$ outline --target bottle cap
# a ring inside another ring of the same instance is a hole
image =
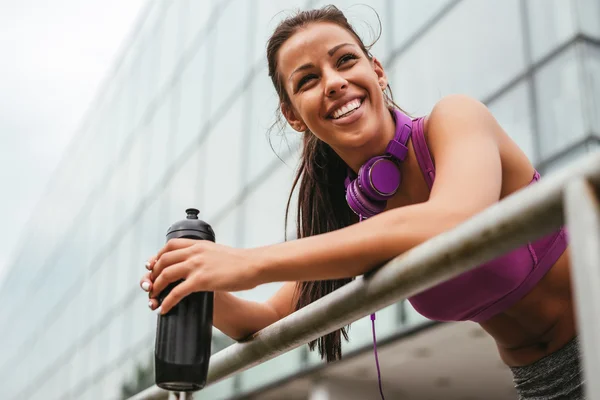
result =
[[[185,219],[175,222],[169,228],[167,232],[167,240],[175,238],[187,238],[209,240],[215,242],[215,234],[211,226],[204,221],[198,219],[199,210],[194,208],[190,208],[185,211],[187,215]]]

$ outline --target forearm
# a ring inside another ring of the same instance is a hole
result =
[[[280,318],[275,310],[268,303],[259,303],[241,299],[227,292],[215,292],[214,303],[214,308],[213,325],[223,333],[235,340],[243,339],[252,334],[275,322]]]
[[[258,281],[262,283],[280,281],[300,281],[338,279],[361,275],[423,242],[448,229],[465,219],[446,211],[438,210],[426,203],[413,205],[391,210],[359,223],[333,232],[256,249],[264,262],[257,269]]]

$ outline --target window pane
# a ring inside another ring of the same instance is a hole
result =
[[[122,187],[122,191],[121,195],[124,202],[130,206],[129,214],[137,208],[142,197],[149,190],[147,182],[148,172],[147,166],[152,162],[148,156],[149,148],[149,143],[146,136],[144,136],[144,132],[136,132],[135,137],[131,146],[125,163],[126,167],[126,176],[124,177],[126,184]]]
[[[115,363],[122,352],[124,348],[123,347],[124,342],[123,337],[123,326],[126,314],[125,314],[124,310],[120,309],[121,310],[117,310],[117,314],[110,320],[108,328],[108,346],[106,350],[107,354],[107,363],[112,366],[116,367]]]
[[[145,312],[152,314],[151,310],[139,302],[142,300],[148,302],[147,296],[139,289],[137,295],[133,297],[131,301],[124,306],[123,312],[125,316],[124,318],[122,336],[122,349],[123,353],[131,351],[135,344],[144,336],[139,334],[140,329],[135,325],[137,312]]]
[[[242,124],[242,101],[238,98],[229,108],[228,112],[218,121],[203,144],[206,148],[205,152],[206,156],[203,172],[206,185],[203,189],[206,214],[212,216],[224,210],[233,199],[241,190],[241,175],[242,167],[241,163],[242,135],[247,133]]]
[[[70,306],[66,304],[65,309],[53,311],[55,321],[54,322],[51,329],[54,335],[52,342],[52,346],[54,349],[54,363],[60,359],[64,359],[64,357],[69,351],[74,340],[75,334],[75,330],[71,324],[69,312],[70,310]]]
[[[577,146],[562,154],[557,158],[552,160],[544,169],[544,174],[549,174],[561,169],[566,166],[588,153],[597,151],[600,147],[600,143],[597,141],[590,141],[590,142]]]
[[[95,321],[98,314],[98,312],[91,312],[90,310],[97,311],[97,289],[95,276],[98,270],[94,269],[95,272],[82,283],[82,296],[81,300],[83,309],[85,310],[79,323],[83,332],[82,336],[89,334],[89,330]]]
[[[241,232],[239,232],[239,207],[237,207],[232,210],[227,212],[225,216],[216,220],[206,219],[206,222],[210,224],[215,233],[216,243],[234,247],[239,247],[239,237],[241,236]]]
[[[88,328],[86,324],[85,316],[89,311],[86,306],[86,295],[83,291],[85,285],[85,281],[82,281],[77,290],[72,294],[71,307],[69,311],[71,321],[71,328],[73,332],[73,337],[72,348],[75,347]]]
[[[597,0],[576,0],[576,4],[580,30],[586,34],[596,38],[600,38],[600,2]]]
[[[538,107],[538,123],[541,147],[540,152],[543,159],[550,157],[566,147],[582,139],[585,135],[585,131],[582,112],[582,94],[578,72],[579,68],[576,56],[575,47],[572,47],[566,51],[539,70],[534,77],[536,85],[536,95]]]
[[[107,241],[111,238],[124,216],[122,213],[123,208],[121,208],[120,188],[123,182],[122,172],[125,169],[121,163],[111,173],[111,175],[105,185],[106,188],[104,202],[102,206],[105,218],[101,222],[104,226],[104,228],[107,232]]]
[[[155,112],[151,122],[143,133],[151,144],[148,153],[145,155],[148,157],[146,166],[147,172],[148,186],[149,190],[153,190],[163,176],[170,160],[167,156],[169,152],[169,142],[171,130],[171,121],[173,102],[173,94],[174,92],[170,91],[166,99]]]
[[[278,161],[278,157],[284,157],[296,144],[298,140],[294,141],[294,137],[300,139],[302,134],[293,130],[281,115],[284,130],[280,131],[279,125],[273,126],[277,119],[276,115],[278,102],[278,97],[265,69],[254,78],[251,88],[251,100],[248,105],[250,119],[246,125],[250,128],[246,134],[249,135],[247,152],[248,166],[245,173],[247,181],[252,181],[270,165],[274,162]]]
[[[119,69],[119,85],[121,89],[120,93],[119,116],[121,127],[120,139],[121,145],[116,147],[122,152],[123,146],[127,144],[134,128],[134,120],[133,115],[135,111],[135,103],[137,99],[136,85],[137,85],[136,75],[137,71],[132,69],[136,60],[138,47],[138,43],[132,42],[126,54],[126,58]]]
[[[147,21],[147,29],[144,33],[138,40],[142,41],[144,45],[141,62],[139,69],[141,80],[139,90],[140,98],[148,104],[154,100],[159,90],[159,69],[161,61],[161,29],[162,17],[159,13],[163,10],[161,2],[157,2],[153,9],[157,13],[151,17],[157,17],[154,21],[149,17]],[[145,115],[146,106],[142,115]]]
[[[107,326],[101,326],[97,332],[92,340],[92,346],[91,369],[92,373],[91,376],[94,377],[98,375],[101,371],[107,365],[108,361],[109,335],[109,331]]]
[[[391,1],[391,12],[389,16],[380,14],[382,21],[384,31],[389,32],[393,48],[395,49],[405,45],[410,38],[420,29],[429,23],[430,19],[434,17],[444,9],[451,1],[449,0],[429,0],[425,1]]]
[[[251,192],[241,205],[244,216],[244,231],[240,247],[249,248],[284,242],[284,227],[285,209],[295,170],[295,161],[288,158],[287,165],[280,164],[275,167],[275,171],[260,186],[251,188]],[[254,301],[266,301],[283,285],[278,282],[259,286],[251,290],[233,293],[239,297]],[[295,231],[295,201],[290,204],[290,215],[288,223],[290,230]]]
[[[109,119],[108,124],[109,135],[112,142],[112,156],[108,159],[112,164],[120,158],[126,138],[130,131],[125,131],[126,127],[125,120],[125,113],[127,109],[125,104],[126,98],[125,86],[122,80],[117,80],[116,85],[118,85],[118,91],[112,101],[107,118]]]
[[[255,390],[274,381],[277,381],[287,376],[290,376],[300,371],[302,365],[300,361],[301,357],[302,347],[301,347],[285,353],[275,358],[251,368],[243,373],[241,379],[241,391],[250,391]],[[317,396],[312,397],[317,399]]]
[[[245,0],[229,0],[219,18],[219,23],[224,24],[219,26],[211,32],[214,42],[214,55],[210,59],[214,66],[212,78],[211,99],[210,111],[211,115],[222,106],[225,100],[233,93],[234,89],[238,89],[249,68],[246,61],[250,54],[247,49],[249,36],[248,27],[250,2]]]
[[[113,210],[110,206],[109,199],[110,193],[109,189],[111,185],[106,186],[110,181],[104,183],[105,186],[101,187],[96,196],[95,203],[92,210],[90,212],[93,217],[92,233],[94,238],[94,245],[95,249],[99,250],[103,249],[111,234],[110,225],[106,222],[111,220]]]
[[[187,147],[191,145],[193,140],[197,138],[206,121],[208,114],[205,109],[205,101],[208,101],[207,96],[206,72],[207,58],[207,45],[205,43],[195,50],[195,53],[187,65],[181,76],[179,83],[179,89],[181,93],[179,104],[179,109],[176,120],[177,120],[172,141],[174,148],[174,159],[176,159]]]
[[[109,157],[109,151],[110,143],[107,135],[102,134],[99,117],[97,117],[92,121],[91,130],[92,140],[86,145],[87,149],[85,150],[89,158],[89,167],[86,178],[97,185],[106,176]]]
[[[137,129],[142,123],[142,119],[146,111],[148,105],[149,99],[143,96],[143,91],[145,90],[146,80],[145,72],[147,71],[144,64],[145,60],[145,54],[149,45],[139,38],[135,46],[135,52],[133,66],[128,78],[131,85],[131,91],[133,97],[131,107],[131,113],[130,117],[133,130]]]
[[[68,387],[69,367],[68,363],[64,364],[64,359],[60,364],[56,365],[57,371],[53,371],[51,376],[48,380],[49,389],[46,393],[45,399],[51,398],[56,399],[62,399],[61,394],[65,393],[65,387]]]
[[[170,79],[173,75],[174,69],[180,60],[182,44],[180,38],[180,2],[172,0],[163,0],[161,3],[163,10],[161,10],[161,22],[160,35],[161,41],[156,43],[160,48],[160,61],[158,83],[159,90],[162,90],[165,86],[169,84]]]
[[[373,43],[377,37],[379,30],[379,26],[378,15],[381,20],[382,35],[371,50],[373,54],[381,60],[387,55],[388,46],[387,41],[390,36],[383,33],[388,31],[389,27],[386,18],[387,14],[387,4],[392,3],[385,0],[372,0],[368,2],[361,2],[354,0],[340,0],[335,2],[335,6],[342,11],[359,36],[363,41],[365,45],[369,45]],[[332,3],[325,0],[320,0],[310,7],[318,8]],[[397,23],[393,25],[403,25]]]
[[[122,297],[126,297],[134,290],[139,290],[139,280],[142,274],[146,272],[144,265],[145,261],[140,257],[139,250],[139,237],[135,236],[134,225],[127,230],[127,231],[124,235],[122,245],[120,246],[118,266],[122,271],[121,279],[123,280],[123,285],[120,286],[122,293]]]
[[[166,189],[169,197],[167,214],[172,222],[185,218],[185,210],[189,208],[196,208],[200,210],[200,219],[203,215],[203,205],[201,191],[202,184],[200,180],[204,177],[201,173],[203,164],[202,159],[204,156],[204,147],[196,146],[192,153],[186,158],[182,160],[182,165],[176,166],[178,168],[170,178]]]
[[[200,32],[204,30],[211,16],[214,3],[219,1],[213,0],[204,0],[200,1],[196,0],[177,0],[177,2],[185,3],[182,7],[184,14],[182,20],[182,24],[184,27],[184,32],[182,35],[182,41],[186,49],[197,39]]]
[[[129,270],[133,270],[133,267],[127,259],[126,261],[127,250],[125,247],[125,240],[126,236],[119,238],[113,250],[107,266],[110,284],[110,289],[107,290],[109,300],[105,306],[106,307],[119,307],[123,302],[132,286],[133,282],[129,279]],[[141,272],[143,267],[138,267]]]
[[[396,60],[388,71],[392,74],[391,83],[398,104],[412,114],[427,114],[440,97],[453,93],[463,93],[482,100],[500,88],[525,69],[520,18],[520,0],[464,0],[452,9],[439,23],[430,30]],[[494,19],[495,24],[488,23]]]
[[[280,21],[290,14],[290,11],[302,8],[303,0],[254,0],[252,2],[255,9],[252,13],[253,19],[251,22],[254,32],[253,54],[251,58],[250,66],[256,65],[256,63],[261,63],[265,66],[267,65],[266,56],[266,51],[267,41]]]
[[[150,335],[152,335],[153,340],[156,329],[157,319],[157,314],[148,308],[148,298],[144,293],[140,293],[139,296],[134,297],[131,307],[128,312],[128,317],[131,321],[131,330],[125,340],[126,344],[128,342],[130,346],[136,346],[142,340]]]
[[[142,213],[140,221],[136,225],[136,236],[139,240],[142,258],[140,261],[143,265],[151,256],[156,254],[164,244],[165,240],[165,236],[168,226],[160,225],[160,213],[162,212],[160,198],[156,196]]]
[[[294,174],[294,166],[278,165],[273,173],[260,186],[252,188],[250,194],[244,201],[244,209],[246,218],[245,223],[245,230],[243,238],[243,247],[255,247],[282,242],[284,238],[284,225],[285,209]],[[294,220],[288,222],[295,226]]]
[[[490,110],[503,128],[508,134],[525,153],[533,164],[537,163],[533,130],[532,121],[533,116],[530,108],[529,97],[530,86],[524,81],[489,105]]]
[[[24,379],[20,376],[25,375],[20,372],[23,368],[22,364],[21,366],[14,367],[6,370],[5,374],[3,377],[4,380],[3,385],[3,394],[9,398],[16,396],[21,387],[21,383]],[[28,354],[24,358],[23,362],[27,362],[26,361]]]
[[[600,52],[600,48],[592,45],[581,43],[579,48],[583,61],[583,74],[584,96],[583,100],[585,105],[586,126],[589,131],[600,137]]]
[[[576,32],[574,9],[572,1],[556,0],[529,0],[525,2],[528,9],[530,34],[533,60],[536,61],[554,49],[574,36]]]
[[[95,308],[97,316],[96,324],[110,312],[115,304],[115,295],[112,290],[113,285],[114,283],[112,279],[114,260],[114,251],[111,251],[104,259],[104,260],[98,267],[98,271],[94,276],[96,284],[98,288],[96,300],[96,308]]]
[[[119,366],[117,370],[120,374],[119,375],[119,384],[118,388],[120,389],[121,399],[127,399],[133,395],[134,388],[133,386],[138,380],[135,360],[128,356]]]
[[[86,352],[84,352],[82,348],[78,348],[73,354],[69,380],[70,384],[68,389],[72,393],[79,385],[83,383],[83,379],[84,377],[83,373],[87,365]]]

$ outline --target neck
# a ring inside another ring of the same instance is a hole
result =
[[[357,174],[360,168],[360,167],[370,159],[384,154],[389,142],[394,138],[396,125],[391,112],[386,108],[381,117],[382,123],[381,127],[382,131],[381,134],[374,135],[372,139],[360,147],[349,150],[341,151],[335,150],[348,166]]]

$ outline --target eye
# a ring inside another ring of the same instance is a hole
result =
[[[304,85],[313,79],[317,78],[318,77],[314,74],[309,74],[304,76],[299,80],[299,81],[296,88],[296,91],[300,90]]]
[[[339,67],[344,64],[348,63],[350,61],[358,59],[358,57],[356,54],[352,53],[346,53],[339,58],[337,63],[337,67]]]

